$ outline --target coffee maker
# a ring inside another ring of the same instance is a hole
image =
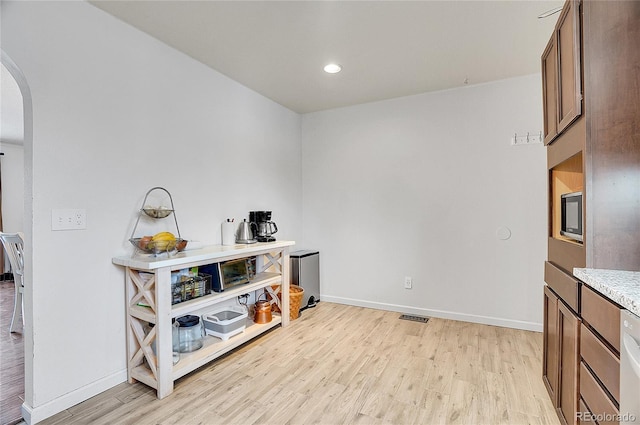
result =
[[[278,231],[277,225],[271,221],[271,211],[251,211],[249,214],[249,220],[252,224],[255,234],[256,239],[260,242],[272,242],[276,240],[272,235]]]

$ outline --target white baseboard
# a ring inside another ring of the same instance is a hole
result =
[[[23,418],[28,425],[36,424],[66,409],[82,402],[119,384],[127,380],[127,374],[126,370],[122,370],[71,392],[63,395],[40,406],[34,407],[30,406],[25,402],[21,407]]]
[[[428,309],[392,304],[374,302],[349,298],[337,297],[321,294],[320,299],[323,301],[368,308],[398,312],[405,314],[409,314],[455,320],[483,324],[524,330],[542,332],[543,328],[542,323],[538,323],[484,316],[455,312]]]

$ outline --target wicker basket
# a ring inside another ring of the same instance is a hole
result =
[[[304,294],[304,289],[297,285],[290,285],[289,288],[290,312],[289,316],[292,321],[298,318],[301,304]],[[276,304],[272,304],[272,311],[280,312],[279,308]],[[281,302],[281,292],[278,292],[277,295]],[[278,288],[278,286],[275,286],[274,289]]]

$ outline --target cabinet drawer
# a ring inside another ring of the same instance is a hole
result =
[[[576,312],[579,312],[578,305],[580,282],[551,263],[547,261],[545,264],[545,273],[544,280],[553,291],[560,296],[560,298]]]
[[[595,419],[600,425],[619,424],[618,417],[618,410],[588,369],[582,361],[580,367],[580,394],[589,411],[593,414]]]
[[[583,324],[581,332],[581,343],[580,352],[583,360],[592,370],[597,377],[604,385],[614,398],[616,402],[619,402],[620,381],[620,363],[617,357],[609,348],[604,345],[596,335]]]
[[[619,353],[620,351],[620,307],[585,285],[582,285],[581,294],[581,315],[584,321],[599,334]]]

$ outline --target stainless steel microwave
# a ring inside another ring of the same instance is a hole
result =
[[[561,195],[561,227],[560,234],[568,238],[581,242],[583,242],[583,196],[582,192],[565,193]]]

